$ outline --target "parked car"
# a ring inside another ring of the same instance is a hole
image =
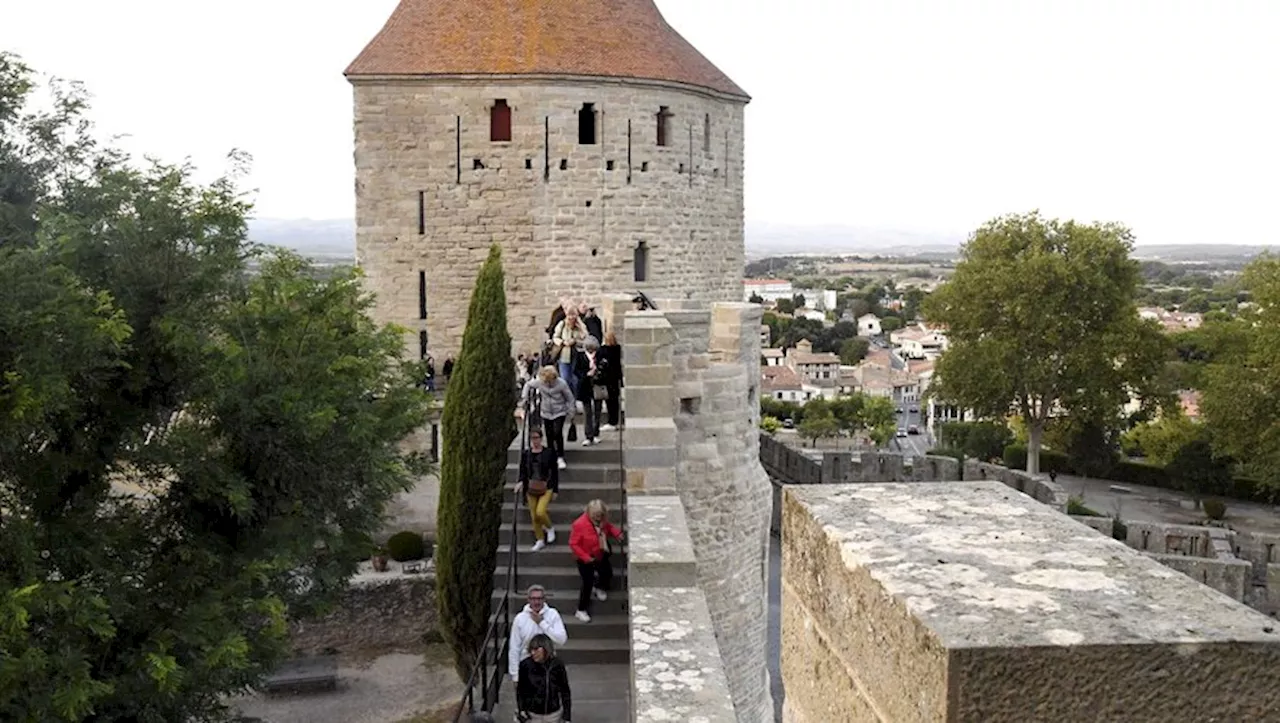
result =
[[[787,429],[794,429],[795,425],[792,418],[787,418],[783,420],[783,427]]]
[[[917,425],[910,425],[907,430],[908,434],[913,435],[917,435],[921,433]]]
[[[910,407],[910,412],[914,414],[915,413],[919,413],[919,408],[915,406]]]
[[[898,428],[896,436],[899,438],[903,438],[907,437],[907,430],[902,428]]]

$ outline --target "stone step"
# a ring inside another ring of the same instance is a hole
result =
[[[518,546],[517,553],[517,564],[520,571],[525,568],[547,565],[576,567],[575,558],[567,545],[567,538],[557,537],[557,541],[538,552],[531,551],[532,539],[531,533],[526,543]],[[509,547],[504,545],[498,548],[497,567],[504,575],[509,561]],[[628,560],[627,553],[623,551],[612,554],[612,564],[616,571],[626,568]]]
[[[621,507],[619,503],[622,496],[616,488],[612,494],[603,489],[580,489],[566,488],[562,486],[558,497],[550,502],[547,510],[559,539],[561,535],[566,543],[571,526],[584,512],[586,504],[593,499],[601,499],[609,509],[611,522],[618,524],[617,517]],[[513,513],[517,515],[518,522],[533,525],[528,505],[524,502],[506,501],[502,507],[502,519],[509,528]]]
[[[568,618],[577,610],[579,588],[577,584],[571,587],[546,589],[547,601],[561,613],[563,617]],[[627,595],[625,591],[617,588],[615,583],[615,589],[610,591],[607,600],[603,602],[592,600],[590,612],[593,615],[620,615],[624,616],[628,615]],[[513,590],[510,595],[513,612],[521,609],[527,603],[525,590]],[[492,595],[491,610],[497,610],[505,591],[496,589]]]
[[[563,609],[556,605],[556,610],[560,613],[570,640],[581,639],[601,639],[606,638],[629,639],[630,634],[629,619],[627,615],[613,614],[593,615],[590,623],[584,623],[575,617],[576,600],[569,604],[569,609]],[[512,618],[524,608],[516,607],[512,604]],[[496,616],[490,616],[491,625]]]
[[[567,667],[572,693],[574,723],[624,723],[632,717],[629,704],[631,671],[629,665],[597,665]],[[494,710],[494,719],[500,723],[509,723],[515,714],[514,685],[507,681],[500,690],[498,706]]]
[[[563,588],[573,588],[580,584],[581,579],[576,564],[556,565],[547,560],[543,565],[527,566],[518,566],[515,586],[515,590],[524,591],[531,585],[538,584],[550,589]],[[505,562],[500,560],[499,568],[494,573],[494,589],[504,588],[508,577]],[[625,584],[626,574],[626,567],[614,565],[614,581],[615,587]]]
[[[624,478],[624,471],[616,461],[607,464],[596,462],[575,462],[572,457],[566,456],[567,468],[559,471],[559,478],[562,488],[566,483],[575,484],[611,484],[616,491]],[[513,462],[509,462],[504,473],[504,479],[510,485],[519,480],[519,459]]]
[[[520,517],[517,526],[517,543],[526,547],[532,546],[534,540],[532,523],[527,514]],[[566,524],[556,524],[557,540],[548,547],[561,547],[568,550],[569,533],[570,527]],[[510,544],[512,530],[509,516],[500,528],[498,541],[500,548],[504,548]],[[614,509],[612,518],[613,524],[621,526],[625,530],[625,525],[616,516],[616,509]],[[620,551],[618,542],[611,542],[615,551]],[[556,514],[552,512],[553,522]],[[579,509],[578,514],[582,514]],[[625,548],[625,543],[621,546]]]
[[[607,464],[618,465],[623,457],[616,438],[588,447],[581,446],[581,441],[575,442],[566,442],[564,456],[567,464],[571,466],[575,464]],[[520,448],[521,440],[517,439],[508,450],[507,464],[518,464],[520,457]]]

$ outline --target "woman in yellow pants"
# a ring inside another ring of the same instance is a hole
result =
[[[529,431],[529,448],[522,453],[519,471],[518,485],[530,510],[535,539],[532,551],[541,551],[547,544],[555,541],[555,531],[549,516],[549,505],[558,493],[558,468],[556,456],[553,450],[543,446],[543,436],[540,430],[534,429]]]

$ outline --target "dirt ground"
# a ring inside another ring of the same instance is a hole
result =
[[[267,695],[262,693],[240,697],[228,701],[242,716],[259,718],[266,723],[439,723],[452,722],[452,715],[463,687],[454,670],[448,649],[442,645],[430,645],[422,652],[394,652],[373,657],[347,656],[340,658],[337,689],[321,693]]]

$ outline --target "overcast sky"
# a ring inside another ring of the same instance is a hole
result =
[[[965,233],[992,215],[1038,208],[1052,215],[1126,222],[1144,243],[1278,243],[1275,215],[1280,201],[1280,0],[657,0],[668,21],[754,97],[747,111],[747,221],[792,225],[834,224]],[[229,148],[252,153],[258,216],[340,218],[353,216],[351,90],[340,73],[382,25],[398,0],[6,0],[0,19],[0,49],[16,51],[39,71],[84,81],[95,95],[95,117],[104,131],[130,134],[126,147],[174,161],[188,156],[211,175],[221,170]]]

